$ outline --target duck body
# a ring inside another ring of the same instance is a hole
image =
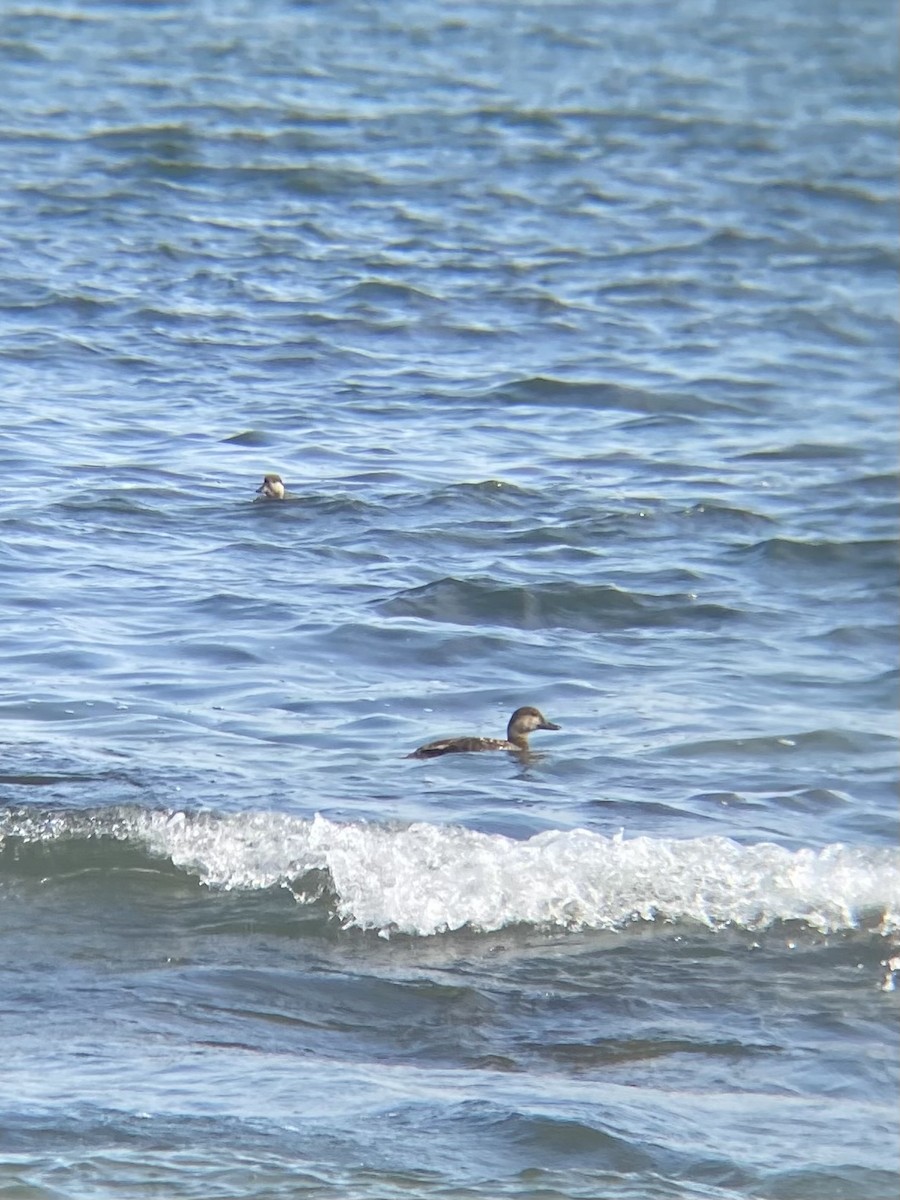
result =
[[[559,730],[560,726],[547,720],[539,710],[529,705],[515,710],[508,724],[506,739],[464,736],[440,739],[424,744],[406,757],[413,758],[432,758],[451,753],[490,751],[503,751],[521,753],[529,751],[528,736],[536,730]]]
[[[279,474],[266,474],[262,483],[256,493],[266,500],[285,500],[286,489],[283,481]]]

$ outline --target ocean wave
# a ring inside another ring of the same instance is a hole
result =
[[[734,410],[738,406],[723,400],[714,401],[694,394],[666,392],[626,386],[602,380],[568,380],[554,377],[534,376],[503,383],[491,389],[485,398],[492,406],[505,405],[532,405],[544,407],[587,407],[593,410],[624,410],[625,412],[698,416]]]
[[[300,902],[324,901],[344,927],[423,937],[462,929],[485,932],[516,925],[617,931],[637,922],[685,923],[715,929],[763,930],[779,922],[798,922],[826,934],[865,926],[888,935],[900,928],[900,854],[895,849],[837,845],[791,851],[770,843],[742,845],[722,836],[685,839],[607,836],[584,829],[545,831],[522,841],[456,826],[331,821],[319,815],[309,820],[275,812],[228,814],[120,806],[93,810],[0,809],[0,875],[38,869],[44,878],[98,867],[97,854],[108,868],[165,863],[212,889],[254,891],[288,887]]]
[[[603,632],[611,628],[648,627],[717,627],[740,618],[739,611],[724,605],[699,601],[692,592],[656,594],[623,589],[613,585],[579,585],[568,583],[546,583],[526,587],[503,585],[490,578],[461,579],[447,577],[419,587],[405,590],[378,604],[387,615],[460,625],[503,626],[532,629],[545,628],[566,628]]]
[[[757,558],[767,562],[794,567],[810,567],[818,570],[824,567],[834,567],[851,576],[863,571],[872,570],[889,571],[893,578],[897,565],[897,547],[894,539],[840,540],[819,539],[804,541],[783,537],[773,537],[759,542],[736,553],[746,558]]]

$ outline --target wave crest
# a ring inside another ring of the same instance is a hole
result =
[[[22,810],[0,811],[0,845],[40,844],[45,849],[61,841],[119,842],[153,860],[165,860],[212,889],[257,890],[287,886],[303,901],[303,880],[314,873],[326,878],[334,913],[347,927],[424,936],[456,930],[493,931],[514,924],[616,930],[638,921],[690,922],[713,929],[732,926],[759,931],[777,922],[798,921],[825,933],[855,928],[866,921],[887,934],[900,928],[900,854],[892,849],[835,845],[792,852],[769,842],[745,846],[723,837],[684,839],[607,836],[584,829],[546,831],[521,841],[456,826],[331,821],[319,815],[310,820],[269,812],[230,814],[118,808],[88,812],[44,813]]]

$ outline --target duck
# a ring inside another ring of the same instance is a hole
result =
[[[422,745],[405,757],[412,758],[431,758],[450,753],[495,750],[522,753],[529,752],[528,736],[536,730],[559,730],[561,726],[546,719],[539,709],[531,706],[522,706],[515,711],[508,722],[506,739],[475,737],[455,737],[436,740]]]
[[[286,490],[283,480],[280,475],[272,473],[265,475],[262,483],[256,493],[266,500],[285,500]]]

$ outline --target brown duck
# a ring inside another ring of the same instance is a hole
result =
[[[521,753],[529,751],[528,736],[536,730],[560,730],[560,726],[547,720],[539,710],[529,705],[516,710],[509,720],[506,739],[475,737],[457,737],[440,739],[424,744],[406,757],[413,758],[430,758],[450,753],[498,750]]]

